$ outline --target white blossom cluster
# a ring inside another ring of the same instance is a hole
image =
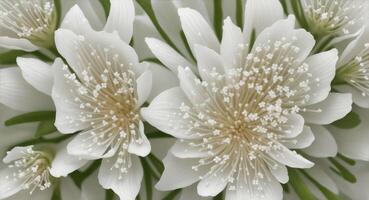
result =
[[[11,200],[280,200],[321,200],[362,200],[369,199],[369,132],[369,0],[0,0],[0,158],[0,199]]]

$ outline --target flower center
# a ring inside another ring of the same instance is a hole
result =
[[[27,39],[36,45],[44,47],[49,47],[53,45],[53,32],[55,28],[56,24],[56,13],[54,7],[54,3],[48,0],[44,1],[38,0],[0,0],[0,27],[8,31],[10,35],[16,34],[19,38],[23,38]]]
[[[39,151],[33,150],[33,147],[29,147],[26,151],[20,152],[24,155],[22,157],[14,161],[8,165],[8,168],[14,169],[14,173],[4,178],[8,179],[21,180],[23,189],[29,189],[31,194],[38,188],[41,190],[44,190],[50,187],[52,183],[51,176],[49,171],[51,163],[52,157],[51,155],[43,151]]]
[[[198,170],[203,166],[211,166],[205,176],[215,176],[219,173],[228,172],[227,180],[231,183],[235,180],[254,185],[270,173],[268,167],[275,166],[277,162],[270,158],[267,152],[281,149],[281,142],[290,140],[286,134],[294,127],[294,123],[289,123],[289,115],[297,113],[301,110],[300,106],[305,104],[311,97],[306,93],[311,90],[310,85],[319,83],[319,80],[313,80],[308,70],[309,66],[297,58],[301,50],[293,44],[296,39],[292,37],[292,41],[282,38],[274,43],[270,41],[257,47],[249,54],[244,50],[242,62],[239,66],[229,70],[222,74],[213,69],[209,71],[203,71],[204,74],[210,75],[211,79],[207,80],[195,80],[195,84],[202,89],[197,92],[206,94],[204,98],[200,100],[191,107],[183,103],[178,114],[184,119],[188,120],[183,129],[188,131],[196,139],[182,140],[193,148],[203,153],[203,158],[200,159],[198,164],[193,166],[194,171]],[[248,45],[239,45],[243,48]],[[172,126],[179,126],[177,123]],[[260,185],[260,190],[264,186]]]
[[[337,77],[360,91],[361,91],[362,96],[366,96],[369,95],[369,43],[364,44],[362,51],[361,51],[358,55],[343,66],[338,69],[337,73]]]
[[[348,0],[304,0],[303,3],[305,13],[305,17],[310,28],[312,33],[317,36],[324,36],[330,34],[350,34],[355,33],[357,25],[363,24],[365,19],[364,14],[367,3],[363,2]]]

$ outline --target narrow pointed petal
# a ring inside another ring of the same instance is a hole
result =
[[[248,0],[245,5],[244,30],[244,37],[246,42],[249,42],[253,31],[254,29],[257,36],[260,33],[267,27],[271,26],[275,22],[279,20],[284,18],[283,8],[278,0]]]
[[[119,168],[115,168],[113,164],[116,158],[114,157],[110,159],[103,159],[99,172],[98,176],[99,182],[103,188],[107,189],[111,189],[119,196],[121,200],[134,200],[139,192],[143,175],[143,170],[141,164],[139,160],[135,155],[131,157],[132,164],[127,173],[122,173]]]
[[[45,95],[46,94],[40,92],[35,89],[27,82],[24,79],[19,68],[12,67],[10,68],[0,69],[0,102],[7,106],[16,110],[26,111],[49,110],[54,110],[54,106],[49,96]]]
[[[111,5],[110,8],[109,16],[106,23],[104,30],[108,32],[112,32],[116,31],[119,35],[121,39],[127,43],[130,43],[132,37],[133,29],[133,24],[135,16],[135,10],[134,5],[132,0],[110,0]]]
[[[38,59],[32,58],[26,58],[18,57],[17,59],[17,63],[20,68],[21,68],[24,79],[35,88],[41,92],[47,95],[51,96],[51,92],[53,83],[53,77],[52,66]]]
[[[352,95],[350,94],[330,93],[328,97],[323,101],[319,103],[306,107],[309,111],[302,113],[302,114],[306,122],[310,123],[323,125],[324,124],[329,124],[337,120],[342,118],[351,111],[352,107],[351,108],[352,100]],[[309,110],[313,110],[310,113]]]
[[[303,150],[307,154],[312,156],[321,158],[322,157],[332,157],[336,156],[337,152],[337,145],[335,140],[331,133],[324,127],[322,126],[315,125],[311,125],[312,133],[313,131],[315,139],[314,141],[309,147]]]
[[[199,44],[207,47],[214,50],[214,51],[219,52],[219,42],[213,30],[208,23],[203,17],[200,13],[195,10],[188,8],[180,8],[178,11],[179,17],[180,15],[181,24],[189,45],[193,53],[195,44]]]

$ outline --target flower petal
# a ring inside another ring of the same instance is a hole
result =
[[[132,164],[127,173],[121,173],[120,168],[116,168],[112,165],[115,163],[116,156],[110,159],[103,159],[99,172],[98,176],[99,182],[103,188],[107,189],[111,189],[119,196],[121,200],[134,200],[139,192],[143,175],[143,171],[142,166],[139,160],[135,155],[131,157]]]
[[[166,68],[160,65],[153,63],[147,62],[143,63],[146,64],[148,69],[151,71],[152,75],[152,87],[151,92],[147,100],[148,101],[150,102],[157,96],[162,92],[168,89],[179,85],[179,81],[175,74]]]
[[[310,125],[311,129],[314,134],[315,138],[314,142],[307,148],[303,150],[306,153],[314,157],[320,157],[318,158],[324,157],[322,158],[328,157],[332,157],[336,156],[337,152],[337,145],[335,140],[331,134],[325,127],[316,125]]]
[[[267,152],[270,157],[279,162],[290,167],[297,168],[311,168],[314,164],[300,155],[298,154],[294,151],[289,150],[289,149],[282,145],[279,145],[277,150],[269,150],[271,151]]]
[[[69,0],[72,1],[78,1],[76,2],[82,10],[87,19],[90,23],[92,28],[96,30],[102,30],[103,27],[106,20],[104,8],[102,6],[101,2],[98,0],[91,0],[87,1],[83,0]],[[62,4],[62,8],[64,3],[65,5],[65,0]]]
[[[157,39],[153,38],[146,38],[145,40],[151,51],[163,64],[176,74],[178,73],[178,67],[189,67],[195,71],[195,67],[187,60],[181,55],[165,43]]]
[[[306,107],[307,111],[302,113],[303,116],[307,123],[320,124],[320,125],[325,124],[329,124],[337,120],[342,118],[351,111],[352,98],[352,94],[330,93],[328,97],[323,101],[317,104],[316,104]]]
[[[279,164],[276,163],[275,165],[271,166],[269,166],[269,168],[272,174],[280,183],[284,184],[288,182],[289,178],[287,169],[288,168],[283,165]]]
[[[256,35],[258,35],[267,27],[271,26],[275,22],[279,20],[284,18],[283,9],[279,1],[273,0],[248,0],[245,5],[244,28],[244,37],[246,42],[249,42],[253,30],[255,30]]]
[[[214,198],[209,197],[201,197],[198,195],[197,188],[196,184],[194,184],[188,187],[183,188],[181,192],[181,195],[179,200],[210,200]]]
[[[208,152],[203,150],[201,146],[197,146],[191,145],[191,143],[200,142],[197,140],[188,140],[180,141],[182,140],[177,140],[175,144],[171,147],[170,151],[175,157],[182,158],[201,158],[209,156]]]
[[[342,93],[351,93],[352,95],[352,99],[354,103],[358,106],[362,107],[363,108],[369,108],[369,96],[363,96],[361,92],[355,88],[349,85],[338,85],[333,88]]]
[[[169,89],[165,91],[156,97],[147,108],[141,108],[141,114],[145,120],[146,120],[152,125],[160,130],[173,136],[177,138],[192,138],[194,137],[188,129],[188,121],[184,120],[181,116],[177,116],[180,111],[180,107],[182,103],[189,105],[190,104],[187,98],[180,88],[176,87],[175,88]]]
[[[225,189],[229,181],[229,174],[231,174],[232,169],[233,168],[229,166],[225,169],[217,171],[219,172],[212,173],[204,177],[200,181],[197,186],[197,190],[199,195],[204,197],[211,196],[213,197],[217,195]]]
[[[0,69],[0,102],[11,108],[18,110],[25,111],[48,110],[54,110],[54,106],[52,101],[50,97],[36,90],[30,85],[26,82],[22,76],[20,68],[10,67],[12,68],[8,68]]]
[[[297,142],[295,143],[290,145],[290,143],[287,143],[285,144],[288,148],[293,149],[302,149],[307,147],[311,145],[315,139],[315,137],[310,127],[308,126],[304,126],[303,131],[296,137],[293,139]]]
[[[104,30],[108,32],[112,32],[117,31],[121,39],[127,43],[130,43],[132,36],[133,30],[133,26],[135,15],[135,10],[134,5],[132,0],[110,0],[111,6],[110,4],[110,9],[109,16],[106,23]]]
[[[144,133],[144,126],[141,120],[139,123],[139,129],[138,131],[140,135],[139,134],[138,139],[134,138],[132,138],[128,147],[128,152],[143,157],[147,156],[150,152],[151,151],[151,147],[150,143],[148,139]]]
[[[267,175],[270,177],[265,177],[262,179],[258,179],[259,181],[257,185],[250,184],[246,184],[241,181],[237,185],[235,190],[231,190],[228,185],[228,189],[226,191],[225,200],[242,200],[246,199],[259,200],[281,200],[283,196],[283,190],[280,183],[270,174]],[[250,176],[250,180],[254,180],[253,179],[255,175]],[[261,187],[262,189],[259,188]]]
[[[364,28],[359,32],[357,37],[348,44],[342,53],[342,54],[339,59],[338,63],[338,67],[342,67],[344,65],[348,63],[358,55],[360,54],[360,53],[365,47],[364,45],[369,42],[369,28],[367,27],[365,28]]]
[[[273,25],[269,27],[264,29],[257,37],[254,45],[252,51],[253,53],[259,47],[266,45],[271,42],[273,43],[277,41],[280,41],[284,38],[286,42],[290,42],[293,46],[298,48],[299,50],[294,53],[293,55],[297,62],[299,64],[305,60],[310,53],[315,44],[315,40],[311,34],[303,29],[295,29],[295,18],[292,14],[286,19],[276,21]]]
[[[89,123],[82,121],[80,115],[80,109],[78,104],[74,100],[75,95],[76,97],[75,90],[75,85],[72,81],[68,80],[65,76],[71,76],[71,73],[60,59],[57,59],[53,67],[54,75],[54,83],[52,91],[52,98],[55,104],[56,110],[56,116],[55,125],[61,133],[73,133],[84,129],[89,127]]]
[[[10,168],[6,166],[6,167],[0,169],[0,176],[2,177],[0,180],[0,199],[5,199],[17,193],[22,190],[22,184],[24,180],[21,178],[16,178],[18,179],[13,178],[14,173],[15,174],[18,174],[17,168]]]
[[[149,96],[151,92],[152,86],[152,78],[153,80],[152,74],[150,70],[147,70],[139,76],[136,81],[137,85],[137,92],[138,100],[137,107],[140,107],[145,103]]]
[[[61,177],[61,176],[65,177],[69,174],[87,164],[88,160],[84,160],[76,156],[75,156],[68,154],[67,149],[64,143],[63,143],[56,153],[51,165],[50,174],[55,177]]]
[[[133,35],[133,39],[134,41],[133,46],[139,56],[140,60],[143,60],[148,58],[152,58],[155,56],[151,52],[146,43],[145,38],[149,37],[160,38],[160,34],[157,31],[155,27],[152,23],[148,16],[139,15],[141,16],[135,16],[133,31],[134,31]]]
[[[297,114],[290,114],[287,116],[288,120],[286,124],[283,124],[283,131],[282,136],[286,138],[293,138],[299,135],[302,131],[304,127],[304,119],[301,115]]]
[[[47,95],[51,96],[51,92],[53,83],[53,76],[52,67],[48,64],[38,59],[32,58],[26,58],[18,57],[17,59],[17,63],[20,68],[21,68],[24,79],[35,88],[41,92]]]
[[[179,68],[178,71],[178,77],[180,81],[180,86],[183,91],[186,95],[188,99],[193,103],[191,104],[200,104],[205,102],[207,93],[203,87],[200,83],[200,79],[195,76],[192,71],[188,68]]]
[[[187,39],[189,45],[193,53],[194,51],[194,46],[195,44],[199,44],[207,47],[214,50],[214,51],[219,52],[219,42],[213,30],[208,23],[203,17],[200,13],[195,10],[188,8],[181,8],[177,10],[180,17],[182,28]]]
[[[349,129],[342,129],[333,126],[329,126],[329,129],[336,141],[338,146],[338,151],[343,155],[353,159],[364,160],[369,161],[369,146],[366,142],[369,140],[369,136],[368,132],[369,128],[369,124],[367,121],[369,118],[369,110],[356,107],[354,107],[353,111],[358,114],[362,122],[357,126],[353,128]]]
[[[62,22],[61,27],[63,29],[67,29],[72,31],[77,34],[81,34],[92,31],[91,24],[90,26],[89,22],[85,16],[81,9],[78,5],[75,5],[68,11]]]
[[[229,17],[228,17],[224,20],[223,31],[223,35],[220,48],[220,53],[224,61],[225,66],[228,67],[240,67],[243,57],[242,55],[244,42],[242,33],[240,28],[234,24],[233,23]]]
[[[100,145],[99,141],[96,141],[96,134],[97,130],[100,134],[104,134],[110,131],[109,129],[105,130],[99,130],[91,129],[93,130],[88,130],[84,132],[78,133],[77,136],[72,139],[67,146],[67,152],[73,156],[78,156],[79,158],[91,160],[107,157],[110,157],[114,155],[117,150],[116,147],[114,148],[108,143],[104,143],[102,141]],[[104,140],[104,138],[100,138],[98,139]],[[114,134],[119,134],[117,133],[111,133]]]
[[[29,52],[35,51],[39,49],[40,48],[36,46],[29,41],[25,39],[22,38],[22,39],[8,37],[4,36],[0,36],[0,47],[4,47],[8,49],[21,50],[23,50]]]
[[[335,49],[332,50],[313,55],[306,59],[306,63],[308,64],[311,75],[315,80],[311,85],[310,83],[311,91],[310,98],[307,103],[309,105],[322,101],[327,98],[331,89],[330,85],[335,75],[336,63],[338,59],[338,51]],[[320,67],[324,65],[326,67]]]
[[[168,191],[189,186],[198,181],[201,175],[205,174],[205,169],[201,168],[197,171],[193,170],[191,166],[198,164],[198,159],[181,159],[176,157],[169,152],[163,161],[165,169],[159,181],[156,185],[156,189],[163,191]]]
[[[83,77],[82,73],[87,67],[92,65],[92,61],[99,63],[99,64],[93,66],[97,71],[102,73],[106,70],[112,70],[117,66],[113,63],[114,59],[118,59],[119,65],[132,66],[133,70],[137,70],[137,66],[139,66],[138,57],[134,49],[123,41],[115,34],[104,32],[87,31],[79,35],[74,33],[69,30],[60,29],[55,32],[55,41],[57,48],[60,53],[67,61],[70,66],[79,77]],[[113,70],[125,70],[129,67],[119,68]],[[137,76],[140,76],[138,72]],[[88,54],[86,51],[87,48]]]
[[[219,75],[224,74],[224,70],[223,61],[222,57],[216,52],[215,51],[204,46],[199,45],[195,45],[194,49],[195,53],[194,53],[197,60],[197,64],[200,76],[201,76],[202,80],[206,81],[209,83],[216,82],[217,80],[217,76],[212,74],[216,73]]]

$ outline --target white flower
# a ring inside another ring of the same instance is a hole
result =
[[[342,36],[352,34],[354,34],[359,31],[366,22],[368,16],[367,11],[369,4],[369,2],[365,0],[301,0],[303,8],[304,13],[304,17],[311,33],[316,36],[319,37],[330,35],[335,35]]]
[[[288,181],[287,171],[284,165],[300,168],[312,167],[311,163],[287,148],[305,148],[314,142],[314,135],[309,127],[304,125],[304,118],[308,124],[326,124],[343,117],[351,108],[350,95],[342,94],[329,94],[331,82],[334,76],[335,65],[337,60],[337,51],[333,50],[308,57],[315,43],[311,35],[302,29],[294,29],[295,20],[292,16],[285,20],[277,21],[283,17],[283,13],[278,1],[248,1],[246,5],[245,28],[243,32],[228,19],[224,22],[222,43],[220,44],[207,22],[198,12],[187,8],[179,10],[182,28],[192,51],[197,61],[198,70],[201,80],[188,69],[194,65],[159,40],[148,38],[147,42],[153,53],[172,70],[177,73],[180,80],[180,87],[168,90],[159,95],[142,114],[148,122],[163,131],[179,138],[164,161],[166,169],[157,187],[164,190],[186,187],[200,180],[197,189],[201,196],[215,196],[227,186],[226,199],[258,198],[265,199],[281,199],[282,191],[278,181],[284,183]],[[257,36],[253,48],[249,47],[253,31]],[[258,23],[257,19],[262,17],[263,21]],[[317,130],[323,129],[318,126]]]
[[[342,54],[338,63],[337,75],[334,88],[342,92],[352,93],[354,102],[360,107],[369,108],[369,31],[367,27],[361,31],[357,38],[350,43],[344,50]]]
[[[54,3],[54,1],[50,0],[41,1],[39,0],[2,0],[0,3],[0,45],[4,47],[29,51],[33,51],[38,49],[38,47],[43,47],[47,48],[52,47],[54,43],[53,38],[53,33],[57,24],[57,15]]]
[[[67,61],[72,71],[67,66],[54,68],[55,81],[52,94],[56,107],[56,126],[60,132],[68,134],[79,132],[68,145],[68,152],[87,160],[91,160],[103,158],[98,177],[101,185],[107,189],[111,189],[123,199],[134,199],[139,191],[143,174],[143,170],[138,156],[145,156],[149,154],[151,149],[150,143],[144,133],[143,123],[140,114],[140,108],[149,97],[152,84],[152,72],[147,69],[146,64],[139,62],[135,50],[128,45],[132,36],[134,13],[133,2],[129,0],[121,1],[113,0],[109,17],[103,31],[97,32],[92,29],[78,6],[74,6],[67,14],[62,24],[62,29],[56,30],[56,45],[58,50]]]
[[[37,199],[51,199],[55,187],[59,187],[57,183],[60,181],[61,185],[61,191],[65,192],[61,198],[66,200],[72,197],[76,194],[79,194],[79,189],[74,185],[70,179],[62,179],[60,180],[54,177],[50,173],[50,169],[55,155],[51,152],[59,151],[52,146],[43,144],[43,145],[19,147],[15,147],[7,153],[7,155],[2,161],[7,165],[0,169],[1,180],[0,181],[0,199],[5,199],[9,198],[16,199],[24,199],[28,198]]]

